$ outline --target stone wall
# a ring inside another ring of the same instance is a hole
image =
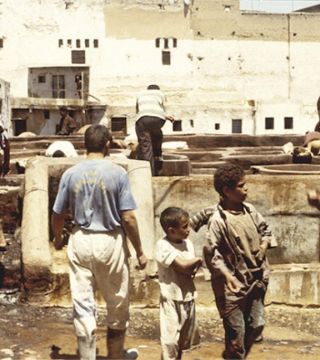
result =
[[[307,189],[318,187],[318,176],[314,175],[280,175],[276,176],[260,175],[247,175],[247,183],[249,188],[247,201],[253,204],[271,225],[278,242],[278,248],[270,250],[270,259],[272,264],[309,263],[319,263],[320,257],[319,251],[320,247],[320,213],[316,209],[309,206],[307,202],[306,193]],[[203,175],[190,177],[162,177],[153,179],[154,189],[154,199],[156,226],[156,238],[160,238],[162,234],[159,222],[159,217],[162,210],[169,206],[178,206],[184,208],[192,215],[204,208],[218,202],[218,196],[214,189],[212,176]],[[204,240],[205,228],[198,234],[192,234],[198,254],[201,255]]]
[[[314,175],[285,176],[247,175],[247,181],[249,189],[248,202],[252,203],[270,223],[279,244],[278,248],[269,251],[269,255],[272,265],[272,270],[267,302],[272,302],[308,306],[320,306],[319,224],[319,212],[307,204],[306,189],[318,187],[318,176]],[[49,241],[49,212],[57,186],[57,182],[64,169],[79,160],[62,159],[53,161],[38,158],[28,164],[26,174],[26,190],[22,228],[22,254],[26,294],[30,302],[54,305],[70,304],[67,270],[66,250],[55,251]],[[200,210],[217,202],[218,197],[212,186],[212,176],[159,177],[152,179],[153,197],[150,192],[146,198],[146,187],[141,185],[141,177],[135,178],[135,171],[131,171],[128,164],[130,182],[139,205],[138,220],[141,225],[142,242],[150,259],[146,272],[136,271],[132,266],[132,287],[131,292],[133,300],[144,303],[153,304],[157,303],[159,290],[155,273],[155,262],[152,258],[155,242],[153,238],[158,239],[163,236],[159,223],[159,215],[167,206],[177,206],[185,208],[191,215]],[[199,273],[197,284],[199,292],[199,301],[203,304],[212,305],[211,290],[205,276]],[[203,228],[199,233],[189,235],[195,244],[196,252],[201,255],[207,229]],[[34,207],[35,203],[43,205]],[[154,212],[150,220],[153,206]],[[49,162],[51,170],[48,172]]]

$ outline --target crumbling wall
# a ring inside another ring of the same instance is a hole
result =
[[[10,98],[10,84],[4,80],[0,79],[0,124],[7,130],[8,134],[8,135],[12,135],[11,115]]]

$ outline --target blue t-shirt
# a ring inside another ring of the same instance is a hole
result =
[[[121,226],[121,211],[128,210],[134,210],[136,205],[131,192],[128,177],[126,171],[119,166],[106,159],[99,159],[97,160],[86,160],[70,168],[64,172],[60,181],[58,193],[53,207],[53,211],[58,214],[62,214],[64,210],[70,208],[75,224],[81,228],[97,232],[111,231],[120,226]]]

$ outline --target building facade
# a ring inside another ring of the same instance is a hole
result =
[[[94,116],[97,122],[105,110],[114,131],[132,132],[135,120],[135,99],[137,94],[149,84],[156,83],[165,91],[168,102],[167,111],[179,120],[173,129],[170,123],[164,126],[165,133],[175,131],[217,134],[239,133],[256,134],[302,133],[313,129],[318,119],[316,105],[319,96],[320,66],[320,41],[319,13],[266,14],[240,11],[238,0],[196,0],[192,2],[180,0],[28,0],[18,3],[8,0],[3,0],[0,7],[0,77],[11,84],[13,132],[17,134],[15,122],[19,121],[26,130],[42,134],[52,134],[59,120],[58,109],[59,105],[67,105],[81,123],[90,122],[88,115],[91,105],[98,109]]]

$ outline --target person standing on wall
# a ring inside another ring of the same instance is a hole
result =
[[[0,177],[4,177],[9,172],[10,168],[10,144],[8,139],[4,132],[4,127],[1,123],[0,126]],[[0,251],[4,251],[6,249],[7,243],[5,239],[4,232],[3,233],[2,219],[0,219]]]
[[[76,132],[77,128],[78,128],[76,120],[69,115],[67,107],[63,106],[59,108],[59,110],[61,117],[59,125],[56,134],[59,135],[70,135]]]
[[[174,122],[174,117],[166,115],[165,106],[165,96],[158,85],[149,85],[146,90],[139,94],[136,101],[136,106],[137,120],[135,126],[138,141],[137,160],[145,160],[150,162],[151,170],[153,176],[158,176],[162,163],[162,148],[163,134],[161,129],[167,120]]]
[[[129,318],[129,283],[128,250],[124,234],[128,236],[135,250],[140,269],[145,269],[147,262],[142,247],[136,218],[134,212],[136,205],[131,192],[127,173],[124,169],[104,158],[108,153],[108,145],[111,137],[107,128],[102,125],[92,125],[85,131],[85,147],[87,151],[87,159],[68,169],[62,176],[54,206],[51,220],[54,237],[54,245],[57,250],[63,248],[63,239],[62,234],[66,211],[70,210],[73,217],[74,229],[69,239],[68,250],[70,286],[74,310],[74,324],[78,345],[81,360],[91,360],[96,359],[96,314],[95,291],[98,288],[106,302],[107,310],[107,343],[108,359],[122,359],[133,358],[132,353],[124,350],[125,334]]]
[[[5,132],[4,126],[0,124],[0,176],[3,177],[9,172],[10,168],[10,144]]]

